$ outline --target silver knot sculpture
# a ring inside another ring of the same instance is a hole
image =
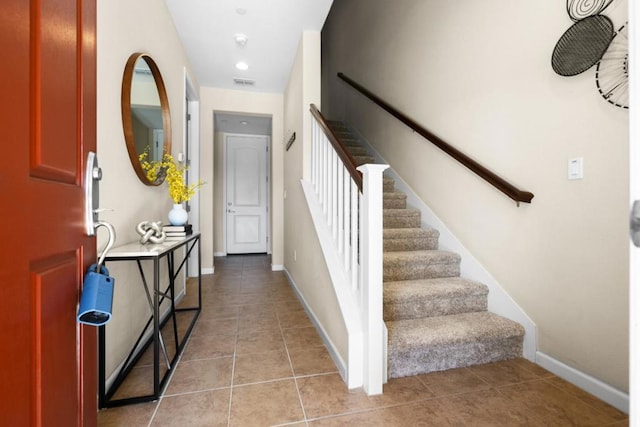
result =
[[[155,244],[164,242],[166,239],[166,235],[162,228],[162,221],[154,222],[148,221],[144,221],[139,223],[136,227],[136,232],[141,236],[140,241],[141,245],[150,242]]]

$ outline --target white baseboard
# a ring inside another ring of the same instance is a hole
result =
[[[536,363],[561,378],[567,381],[613,406],[619,410],[629,414],[629,395],[587,374],[567,365],[560,361],[544,353],[536,351]]]
[[[344,382],[347,383],[347,370],[346,365],[329,336],[324,329],[302,295],[291,275],[286,268],[282,267],[295,292],[297,297],[303,306],[305,311],[310,318],[311,321],[320,335]]]
[[[284,266],[282,265],[272,264],[271,266],[271,270],[274,271],[282,271],[284,270]]]
[[[227,253],[225,252],[214,252],[214,257],[223,257],[227,256]]]
[[[215,267],[211,267],[213,268],[202,268],[201,270],[201,274],[204,275],[210,274],[214,274],[215,270]]]

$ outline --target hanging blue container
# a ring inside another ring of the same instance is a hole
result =
[[[112,316],[112,310],[114,279],[110,277],[107,268],[102,265],[99,272],[96,264],[92,264],[89,268],[84,280],[84,284],[79,308],[77,318],[79,323],[95,326],[101,326],[109,322]]]

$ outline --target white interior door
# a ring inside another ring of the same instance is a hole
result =
[[[267,253],[268,184],[267,161],[268,138],[264,136],[242,135],[226,135],[226,204],[227,229],[226,233],[227,253],[231,254],[250,253]]]

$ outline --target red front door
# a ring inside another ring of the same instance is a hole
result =
[[[96,424],[96,330],[89,326],[79,326],[75,318],[85,269],[96,259],[95,239],[87,237],[84,228],[83,170],[88,150],[95,151],[95,96],[96,92],[95,45],[95,0],[3,0],[0,4],[0,44],[2,51],[0,70],[0,186],[1,190],[0,219],[1,238],[0,247],[0,426],[91,426]]]

